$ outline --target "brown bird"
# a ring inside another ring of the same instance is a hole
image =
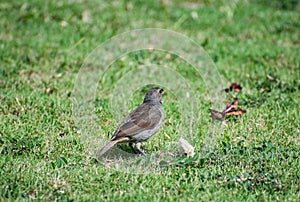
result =
[[[119,143],[129,143],[129,145],[132,149],[135,153],[135,151],[131,143],[135,143],[138,150],[141,154],[146,155],[146,153],[141,147],[141,142],[145,141],[157,132],[158,132],[162,124],[164,117],[164,113],[162,105],[162,99],[163,89],[155,87],[157,88],[150,88],[147,92],[145,97],[143,103],[132,112],[119,126],[112,137],[110,141],[97,152],[97,160],[106,152],[116,144]]]

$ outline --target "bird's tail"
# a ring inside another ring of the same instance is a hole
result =
[[[106,145],[99,149],[96,155],[97,159],[101,159],[99,158],[105,153],[117,143],[117,141],[109,141]]]
[[[99,149],[96,155],[97,159],[99,160],[104,153],[105,153],[116,144],[118,143],[122,143],[129,142],[130,139],[127,137],[121,137],[123,138],[119,138],[114,140],[110,140],[106,145]]]

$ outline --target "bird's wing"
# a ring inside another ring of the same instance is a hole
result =
[[[158,124],[160,120],[162,117],[162,113],[158,107],[153,105],[143,104],[140,106],[132,112],[118,128],[115,132],[113,138],[111,139],[115,140],[121,137],[130,137],[135,135],[143,131],[155,128],[156,124]]]

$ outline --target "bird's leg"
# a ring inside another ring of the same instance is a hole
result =
[[[134,153],[134,154],[138,154],[137,153],[133,146],[133,143],[129,143],[130,148],[131,148]]]
[[[139,141],[137,144],[136,142],[136,147],[139,151],[141,154],[145,156],[146,154],[146,152],[141,148],[141,144]]]

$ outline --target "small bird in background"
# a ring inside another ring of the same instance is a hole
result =
[[[164,113],[162,105],[162,95],[164,90],[160,88],[156,87],[157,88],[150,88],[147,92],[144,99],[143,103],[132,112],[118,127],[110,141],[97,152],[97,159],[98,159],[111,148],[118,143],[128,143],[132,150],[136,153],[132,145],[134,142],[138,150],[142,155],[146,155],[146,153],[141,147],[141,142],[145,141],[158,132],[162,124],[164,117]]]

